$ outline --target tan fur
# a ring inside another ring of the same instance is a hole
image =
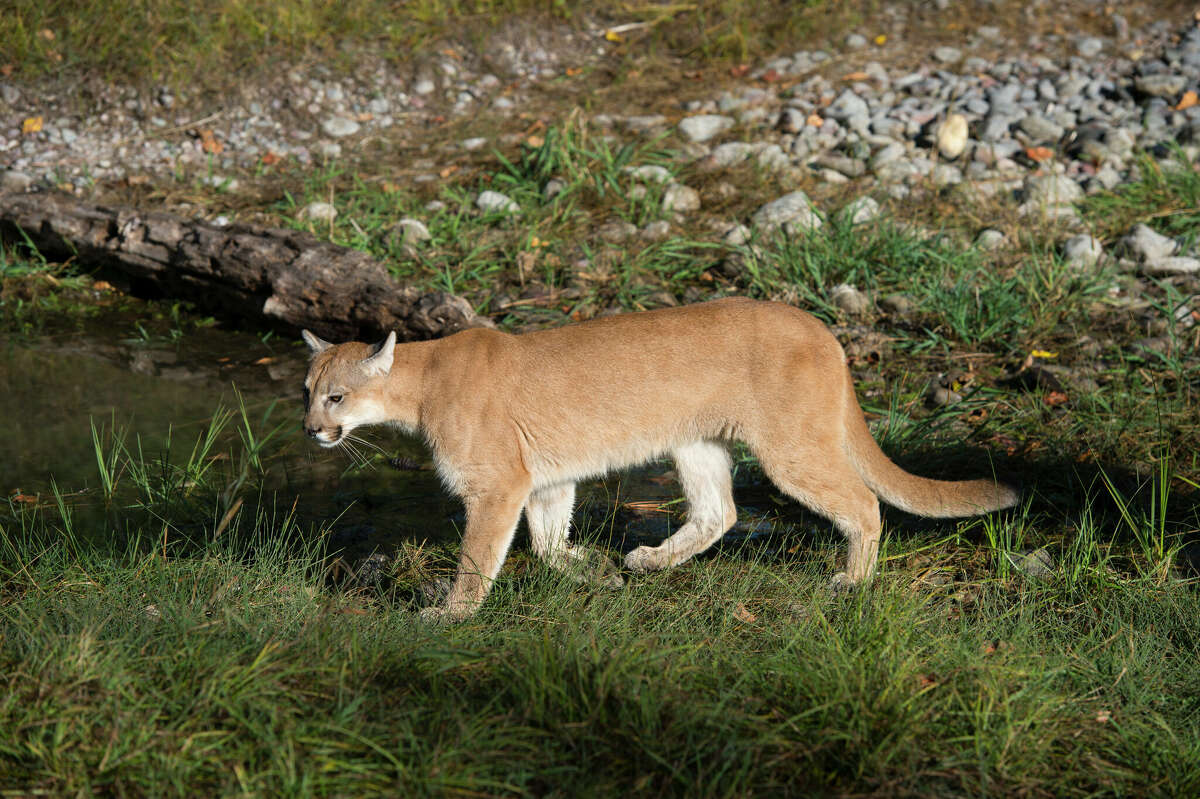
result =
[[[465,500],[467,520],[457,575],[444,606],[426,612],[431,617],[456,619],[472,614],[483,601],[507,553],[523,510],[536,554],[562,569],[585,554],[567,541],[576,481],[669,454],[673,456],[689,508],[687,523],[659,546],[634,548],[624,559],[629,570],[644,571],[672,567],[707,549],[735,523],[727,443],[745,441],[773,482],[785,493],[832,520],[849,540],[848,564],[834,583],[855,585],[873,574],[880,533],[878,497],[909,512],[926,516],[962,516],[1013,506],[1018,494],[993,480],[946,482],[912,476],[892,463],[875,443],[863,418],[840,345],[818,319],[784,304],[728,299],[691,306],[618,316],[517,336],[486,329],[467,330],[441,340],[396,345],[394,334],[375,348],[358,342],[333,346],[305,332],[314,354],[305,385],[310,394],[304,426],[324,446],[336,446],[355,426],[391,422],[425,437],[445,485]]]

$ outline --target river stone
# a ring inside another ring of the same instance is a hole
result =
[[[1200,259],[1182,256],[1172,256],[1145,262],[1139,269],[1140,273],[1147,276],[1158,277],[1176,275],[1195,274],[1200,271]]]
[[[35,182],[33,177],[23,172],[15,170],[6,170],[0,173],[0,192],[8,192],[17,193],[27,191]]]
[[[942,46],[935,49],[932,54],[933,58],[940,63],[945,64],[951,64],[956,63],[962,59],[962,52],[956,48],[948,46]]]
[[[1089,235],[1082,234],[1071,237],[1064,243],[1062,251],[1066,264],[1079,272],[1096,266],[1103,253],[1103,247],[1099,240]]]
[[[722,236],[723,242],[732,246],[742,246],[748,243],[751,237],[751,231],[747,226],[738,224],[726,231]]]
[[[632,167],[627,169],[628,173],[634,178],[642,181],[661,184],[668,183],[672,178],[670,171],[664,167],[659,165],[641,165],[643,166]]]
[[[1144,224],[1138,224],[1120,241],[1119,248],[1122,255],[1144,264],[1159,261],[1173,255],[1178,246],[1176,241],[1155,231]]]
[[[941,156],[948,159],[955,159],[965,151],[968,138],[968,124],[966,119],[962,114],[954,113],[949,115],[938,125],[935,135],[936,146]]]
[[[475,204],[478,209],[485,212],[509,214],[514,214],[520,211],[519,205],[505,194],[491,190],[484,190],[478,197]]]
[[[671,233],[671,227],[669,222],[665,220],[659,220],[648,223],[640,232],[641,238],[648,241],[660,241],[669,237]]]
[[[761,206],[752,217],[752,223],[762,229],[773,229],[790,222],[797,222],[802,229],[815,229],[821,227],[821,220],[813,208],[811,202],[803,191],[796,191]]]
[[[1076,42],[1076,50],[1083,58],[1093,58],[1101,53],[1104,48],[1104,41],[1096,37],[1083,37]]]
[[[755,146],[746,142],[729,142],[720,145],[713,149],[710,157],[715,165],[721,167],[728,167],[746,160],[755,152]]]
[[[690,213],[699,210],[701,203],[699,193],[694,189],[683,184],[673,183],[665,190],[662,201],[662,208],[664,212]]]
[[[411,218],[401,218],[393,228],[393,233],[405,244],[415,244],[429,241],[432,237],[426,225],[419,220]]]
[[[930,174],[930,178],[933,184],[939,188],[951,186],[962,183],[963,179],[963,173],[956,165],[940,163],[934,166]]]
[[[1030,114],[1019,121],[1016,126],[1034,141],[1040,143],[1057,141],[1064,135],[1064,128],[1053,121],[1043,116],[1035,114]]]
[[[869,106],[861,97],[851,90],[848,89],[842,92],[826,110],[826,115],[834,120],[845,121],[853,127],[866,126],[869,122]]]
[[[542,192],[543,198],[548,201],[551,200],[567,188],[567,182],[559,178],[551,178],[544,186]]]
[[[995,229],[985,229],[978,234],[975,240],[975,246],[980,249],[986,251],[993,251],[1002,246],[1006,238],[1004,233]]]
[[[333,116],[326,120],[322,124],[322,129],[326,135],[335,138],[340,138],[350,136],[356,134],[360,129],[359,123],[352,119],[342,116]]]
[[[853,285],[846,283],[842,283],[833,287],[830,292],[831,301],[835,306],[852,315],[859,315],[867,313],[871,308],[871,302],[868,296]]]
[[[338,214],[336,207],[330,203],[317,201],[319,202],[313,202],[303,207],[299,212],[298,216],[301,220],[305,220],[317,222],[331,222]]]
[[[1138,76],[1134,82],[1135,88],[1142,93],[1156,97],[1173,98],[1183,91],[1188,80],[1185,75],[1171,73],[1163,73],[1163,74],[1147,75]]]
[[[862,224],[873,220],[879,216],[880,210],[878,202],[869,196],[861,196],[851,201],[843,210],[843,215],[854,225]]]
[[[1068,177],[1060,175],[1042,175],[1029,177],[1025,182],[1024,190],[1027,201],[1032,205],[1041,207],[1073,203],[1083,198],[1084,194],[1083,190],[1077,182]]]
[[[732,127],[734,123],[733,119],[727,116],[717,115],[700,115],[682,119],[678,125],[678,130],[683,137],[692,142],[704,142],[709,140]]]

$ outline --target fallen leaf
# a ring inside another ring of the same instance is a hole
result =
[[[864,81],[869,79],[869,75],[862,71],[856,71],[847,74],[842,77],[842,80],[847,82],[860,81]]]
[[[1042,162],[1047,161],[1053,158],[1054,152],[1050,148],[1042,146],[1033,146],[1025,149],[1025,155],[1031,160],[1035,162]]]
[[[22,134],[29,134],[41,131],[43,129],[44,121],[43,116],[27,117],[22,121]]]
[[[355,119],[360,122],[368,122],[374,120],[374,114],[370,112],[361,112],[356,115]]]
[[[783,79],[783,75],[774,69],[769,69],[763,74],[761,79],[765,82],[770,83],[774,83]]]
[[[888,37],[884,34],[880,34],[873,39],[875,44],[880,46],[884,45],[887,41]]]
[[[278,163],[283,160],[283,157],[272,151],[267,151],[261,158],[261,163],[266,166],[271,166]]]
[[[823,118],[819,115],[814,113],[809,115],[806,120],[806,126],[818,128],[822,126],[824,122]]]
[[[115,290],[113,285],[107,281],[103,280],[97,280],[92,284],[92,288],[97,291],[111,291]]]
[[[733,614],[736,619],[747,624],[755,622],[757,618],[757,616],[748,610],[743,603],[739,603],[734,607]]]
[[[450,165],[438,171],[441,178],[446,178],[453,174],[459,170],[459,165]]]
[[[38,36],[46,41],[55,41],[56,36],[52,30],[48,28],[45,28],[38,31]]]
[[[1183,95],[1175,107],[1175,110],[1184,110],[1193,106],[1200,102],[1200,97],[1195,90],[1188,89]]]
[[[0,66],[0,75],[7,77],[11,75],[15,69],[15,65],[11,63],[7,63]]]
[[[604,35],[604,37],[607,41],[617,43],[621,42],[623,40],[619,33],[613,30],[607,30]]]
[[[736,78],[744,77],[750,71],[750,65],[744,63],[742,64],[734,65],[729,68],[730,75]]]
[[[1044,394],[1043,401],[1048,407],[1057,407],[1065,404],[1069,401],[1069,397],[1065,392],[1057,391],[1051,391]]]
[[[544,138],[540,136],[534,135],[528,137],[525,141],[526,145],[532,148],[539,148],[543,146],[545,142]]]
[[[10,496],[10,500],[14,502],[29,504],[36,504],[38,500],[37,496],[20,493],[17,493]]]
[[[571,77],[577,76],[583,72],[582,68],[576,67],[568,67],[565,71],[566,76]]]
[[[1102,709],[1097,712],[1095,718],[1096,722],[1103,724],[1107,723],[1111,721],[1111,713],[1106,709]]]
[[[1030,353],[1033,358],[1052,359],[1057,357],[1059,353],[1043,350],[1035,349]]]
[[[937,684],[937,680],[930,675],[921,674],[917,676],[918,687],[921,689],[926,689],[934,686]]]
[[[270,356],[265,356],[253,361],[254,365],[263,365],[271,363],[274,361],[274,358]]]
[[[211,129],[200,129],[198,133],[203,151],[212,154],[219,154],[223,151],[224,147],[221,141],[215,135]]]
[[[973,424],[980,424],[987,420],[990,412],[984,408],[976,408],[968,413],[966,419],[967,422]]]

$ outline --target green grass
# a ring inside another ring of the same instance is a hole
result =
[[[92,493],[53,496],[34,506],[9,501],[0,517],[0,790],[50,793],[324,795],[715,795],[846,793],[900,795],[1190,795],[1200,789],[1200,665],[1195,652],[1200,599],[1177,569],[1182,537],[1197,521],[1165,460],[1152,483],[1128,492],[1117,478],[1075,487],[1074,503],[1033,499],[1013,514],[949,524],[889,518],[880,577],[869,589],[836,596],[826,586],[840,545],[822,524],[724,544],[714,553],[666,573],[634,577],[620,592],[581,586],[545,569],[519,544],[479,616],[449,629],[421,624],[412,597],[453,565],[456,545],[395,541],[383,581],[370,586],[338,578],[326,528],[308,529],[261,489],[275,423],[242,410],[218,415],[175,452],[151,457],[119,432],[97,429],[92,438],[101,479]],[[615,556],[622,529],[601,500],[591,499],[579,534]],[[1053,578],[1027,578],[1020,565],[1029,546],[1053,553]],[[941,445],[951,436],[935,427],[909,437],[897,454]],[[738,462],[742,494],[762,481],[753,462]]]

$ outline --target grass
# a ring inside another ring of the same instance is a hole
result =
[[[569,583],[517,551],[480,615],[454,628],[421,625],[410,598],[452,562],[455,546],[398,542],[384,582],[371,586],[332,579],[326,532],[306,529],[253,492],[270,420],[219,414],[178,457],[147,457],[118,434],[96,433],[95,446],[110,514],[88,523],[63,495],[33,508],[10,503],[0,520],[0,789],[53,793],[336,795],[380,793],[411,795],[716,795],[846,793],[901,795],[1189,795],[1200,789],[1195,590],[1175,577],[1169,469],[1148,492],[1126,495],[1107,483],[1121,510],[1110,515],[1098,492],[1077,516],[1035,503],[1012,516],[939,527],[889,524],[881,576],[870,589],[836,596],[826,589],[834,542],[828,534],[755,537],[667,573],[636,578],[621,592]],[[1054,551],[1054,578],[1033,580],[1014,567],[1016,548],[1032,543]],[[600,512],[576,514],[598,546],[608,547],[613,521]],[[242,429],[227,457],[216,458],[222,430],[236,418]],[[230,521],[230,486],[253,500]]]

